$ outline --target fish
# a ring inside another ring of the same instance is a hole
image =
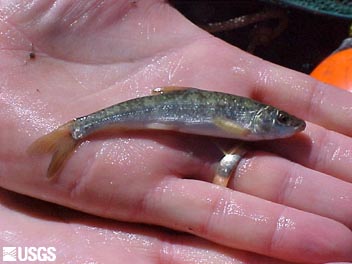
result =
[[[30,145],[27,152],[31,155],[54,153],[47,171],[47,178],[54,178],[60,171],[77,146],[90,137],[98,133],[111,130],[123,131],[130,130],[159,130],[176,131],[182,133],[234,139],[248,141],[268,140],[289,137],[305,129],[305,121],[276,108],[245,97],[220,92],[197,89],[198,88],[169,86],[154,89],[152,95],[131,99],[111,106],[81,117],[76,118],[64,124],[53,131],[39,138]]]

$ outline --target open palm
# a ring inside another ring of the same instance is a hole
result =
[[[268,63],[224,43],[193,25],[167,4],[157,0],[135,1],[6,1],[0,2],[0,68],[0,177],[2,212],[1,245],[44,245],[57,247],[57,259],[66,262],[95,261],[105,263],[117,259],[124,263],[198,263],[202,260],[207,263],[267,263],[273,263],[278,258],[277,263],[304,262],[352,261],[352,176],[350,170],[352,163],[352,95],[317,82],[304,75]],[[25,151],[34,140],[71,119],[128,99],[149,94],[152,88],[168,85],[189,86],[247,96],[271,104],[309,121],[303,136],[269,143],[260,143],[260,148],[271,152],[251,151],[242,161],[228,189],[210,184],[213,174],[213,164],[222,156],[218,145],[231,146],[229,141],[216,142],[208,138],[170,133],[141,131],[97,138],[86,142],[77,149],[55,181],[48,181],[45,176],[50,156],[29,156]],[[56,206],[12,193],[8,190],[62,205]]]

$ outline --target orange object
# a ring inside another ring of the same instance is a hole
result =
[[[316,67],[311,74],[311,76],[321,81],[352,92],[352,48],[348,48],[337,52],[329,56]]]

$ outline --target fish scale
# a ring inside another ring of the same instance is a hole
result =
[[[279,113],[277,109],[268,106],[248,98],[216,92],[212,92],[195,89],[184,89],[151,96],[140,97],[117,104],[86,116],[75,119],[72,136],[77,140],[83,138],[105,126],[117,126],[129,127],[135,129],[141,129],[154,127],[154,129],[175,130],[193,134],[198,134],[210,136],[214,135],[222,137],[249,140],[267,139],[281,137],[283,136],[278,133],[268,132],[264,130],[257,129],[262,121],[271,120]],[[251,135],[244,137],[237,135],[230,134],[217,125],[213,120],[217,118],[231,120],[239,126],[251,130]],[[262,119],[255,119],[260,111],[262,114]],[[267,115],[263,115],[262,109],[266,109]],[[193,127],[197,124],[200,127]]]

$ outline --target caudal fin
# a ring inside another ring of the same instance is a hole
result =
[[[70,121],[48,134],[41,137],[31,144],[27,150],[27,153],[31,155],[37,155],[49,153],[53,153],[53,156],[47,171],[47,177],[50,179],[54,178],[60,171],[66,161],[71,155],[77,144],[76,140],[72,138],[71,133],[73,122],[74,121]]]

